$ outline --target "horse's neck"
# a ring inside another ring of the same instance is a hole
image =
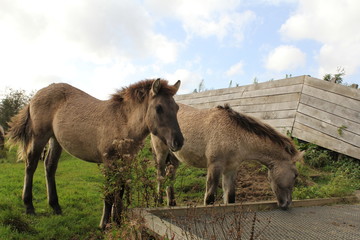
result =
[[[249,159],[257,161],[270,169],[278,163],[286,160],[289,159],[287,155],[287,153],[279,151],[279,149],[275,147],[273,148],[267,148],[255,151],[254,150],[249,158]]]
[[[127,126],[126,126],[128,130],[127,135],[128,133],[128,138],[130,138],[136,141],[142,141],[149,133],[145,118],[146,116],[147,108],[147,104],[142,103],[144,104],[134,103],[129,102],[124,104],[124,109],[122,109],[126,112]]]

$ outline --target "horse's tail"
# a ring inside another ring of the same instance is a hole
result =
[[[7,137],[11,145],[19,145],[18,154],[19,159],[21,159],[25,161],[27,161],[27,155],[26,157],[27,150],[31,142],[32,133],[33,133],[31,126],[30,109],[30,105],[27,105],[16,115],[12,117],[9,123],[9,130],[7,133]]]

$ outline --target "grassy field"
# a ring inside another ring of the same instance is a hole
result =
[[[63,214],[58,216],[53,214],[51,209],[47,203],[43,162],[40,162],[34,178],[34,204],[37,214],[33,216],[24,215],[24,207],[21,199],[24,171],[24,163],[16,163],[16,157],[15,150],[7,152],[7,158],[0,158],[0,239],[8,240],[13,239],[50,239],[68,240],[89,239],[128,239],[119,237],[122,230],[113,230],[104,234],[97,228],[101,217],[102,207],[104,177],[102,176],[101,167],[95,164],[79,160],[66,153],[62,154],[57,173],[57,187],[60,204],[63,210]],[[301,199],[350,195],[354,190],[360,189],[360,166],[359,161],[346,158],[341,161],[333,161],[330,153],[313,145],[299,146],[306,149],[305,164],[297,163],[301,175],[293,193],[294,199]],[[138,159],[148,159],[145,161],[141,160],[136,166],[132,183],[132,203],[130,207],[149,206],[155,206],[154,194],[156,190],[156,172],[149,149],[148,141],[139,155]],[[205,187],[206,170],[188,167],[182,164],[178,170],[175,185],[176,197],[178,205],[202,204]],[[144,201],[144,196],[148,196],[150,200]],[[218,194],[220,202],[222,193]],[[258,171],[267,171],[263,168]]]
[[[97,229],[102,211],[102,199],[101,186],[103,182],[103,177],[97,165],[78,160],[65,153],[62,155],[57,173],[57,186],[60,203],[63,209],[63,214],[58,216],[53,214],[51,209],[47,203],[43,162],[40,162],[34,178],[34,186],[33,190],[34,198],[34,203],[37,214],[34,216],[28,216],[24,214],[24,209],[21,197],[23,183],[24,167],[24,163],[15,163],[14,154],[10,153],[8,156],[8,163],[0,163],[0,239],[87,239],[102,239],[102,233]]]

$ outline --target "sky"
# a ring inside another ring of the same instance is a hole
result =
[[[108,99],[116,90],[143,79],[156,78],[164,78],[172,84],[179,80],[183,81],[178,94],[192,93],[203,80],[205,89],[218,89],[236,85],[244,85],[253,84],[255,77],[257,82],[281,79],[288,75],[310,75],[320,79],[327,73],[337,73],[339,67],[345,70],[344,82],[360,84],[360,1],[356,0],[181,0],[80,0],[65,1],[45,0],[0,0],[0,98],[11,89],[21,89],[30,92],[38,90],[54,82],[63,82],[71,84],[100,99]]]

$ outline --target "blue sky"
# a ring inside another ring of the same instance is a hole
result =
[[[4,94],[9,88],[30,90],[37,90],[54,82],[64,82],[69,83],[101,99],[105,99],[117,89],[143,79],[162,77],[174,84],[178,79],[182,80],[181,93],[191,93],[203,79],[206,89],[227,88],[230,82],[241,85],[251,84],[256,76],[258,82],[284,78],[288,74],[294,76],[308,74],[314,77],[322,78],[325,73],[336,73],[338,67],[343,67],[346,73],[344,80],[348,83],[360,83],[360,33],[359,29],[360,17],[360,1],[354,0],[174,0],[78,0],[68,1],[34,0],[25,1],[15,0],[0,0],[0,94]]]

